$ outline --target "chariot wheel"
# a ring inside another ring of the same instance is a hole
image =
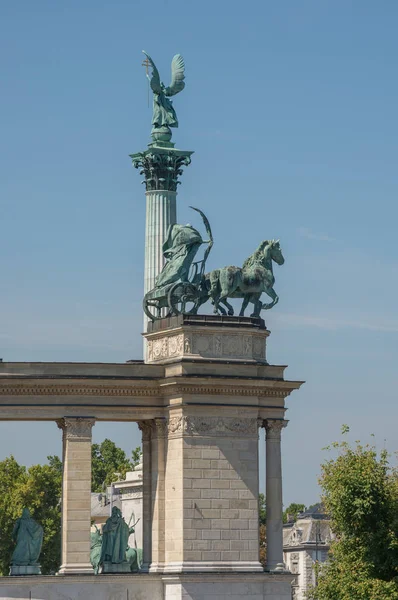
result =
[[[175,315],[184,314],[194,314],[197,309],[198,297],[198,291],[196,286],[189,282],[178,282],[172,286],[168,293],[168,304],[171,314]]]
[[[171,311],[166,307],[165,311],[165,304],[158,299],[151,298],[151,293],[149,292],[144,296],[143,303],[143,309],[146,316],[152,321],[159,320],[167,317],[172,315]]]

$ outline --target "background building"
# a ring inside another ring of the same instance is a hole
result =
[[[283,529],[283,551],[286,568],[296,575],[296,582],[293,586],[292,597],[296,600],[305,600],[309,587],[316,584],[316,575],[314,569],[314,563],[326,561],[331,541],[334,537],[330,529],[330,520],[323,510],[322,505],[319,504],[299,515],[296,522],[287,523]]]

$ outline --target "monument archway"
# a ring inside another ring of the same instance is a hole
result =
[[[237,573],[264,576],[259,560],[258,525],[258,436],[266,434],[266,470],[268,569],[286,589],[290,588],[291,575],[283,573],[282,528],[281,435],[285,424],[285,398],[303,382],[284,380],[285,366],[269,365],[266,360],[266,341],[270,333],[259,319],[207,316],[181,316],[157,322],[147,336],[147,362],[139,361],[122,364],[46,363],[0,363],[0,420],[47,420],[59,427],[63,442],[62,561],[59,574],[64,582],[73,580],[72,576],[91,575],[89,531],[90,527],[91,455],[92,429],[97,421],[136,421],[142,433],[143,465],[143,568],[152,583],[155,575],[172,585],[184,585],[181,580],[191,575],[190,585],[195,586],[194,574],[230,574]],[[106,581],[99,574],[96,581]]]

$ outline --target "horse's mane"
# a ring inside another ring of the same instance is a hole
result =
[[[253,267],[251,266],[257,265],[262,262],[263,255],[263,251],[265,247],[273,242],[273,240],[264,240],[259,246],[255,252],[245,260],[242,267],[243,269]]]

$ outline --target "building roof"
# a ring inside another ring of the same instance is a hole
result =
[[[310,515],[300,515],[295,523],[285,525],[283,529],[283,545],[285,549],[300,546],[314,546],[317,544],[328,547],[334,536],[330,528],[330,519],[322,519],[318,517],[314,518]]]

